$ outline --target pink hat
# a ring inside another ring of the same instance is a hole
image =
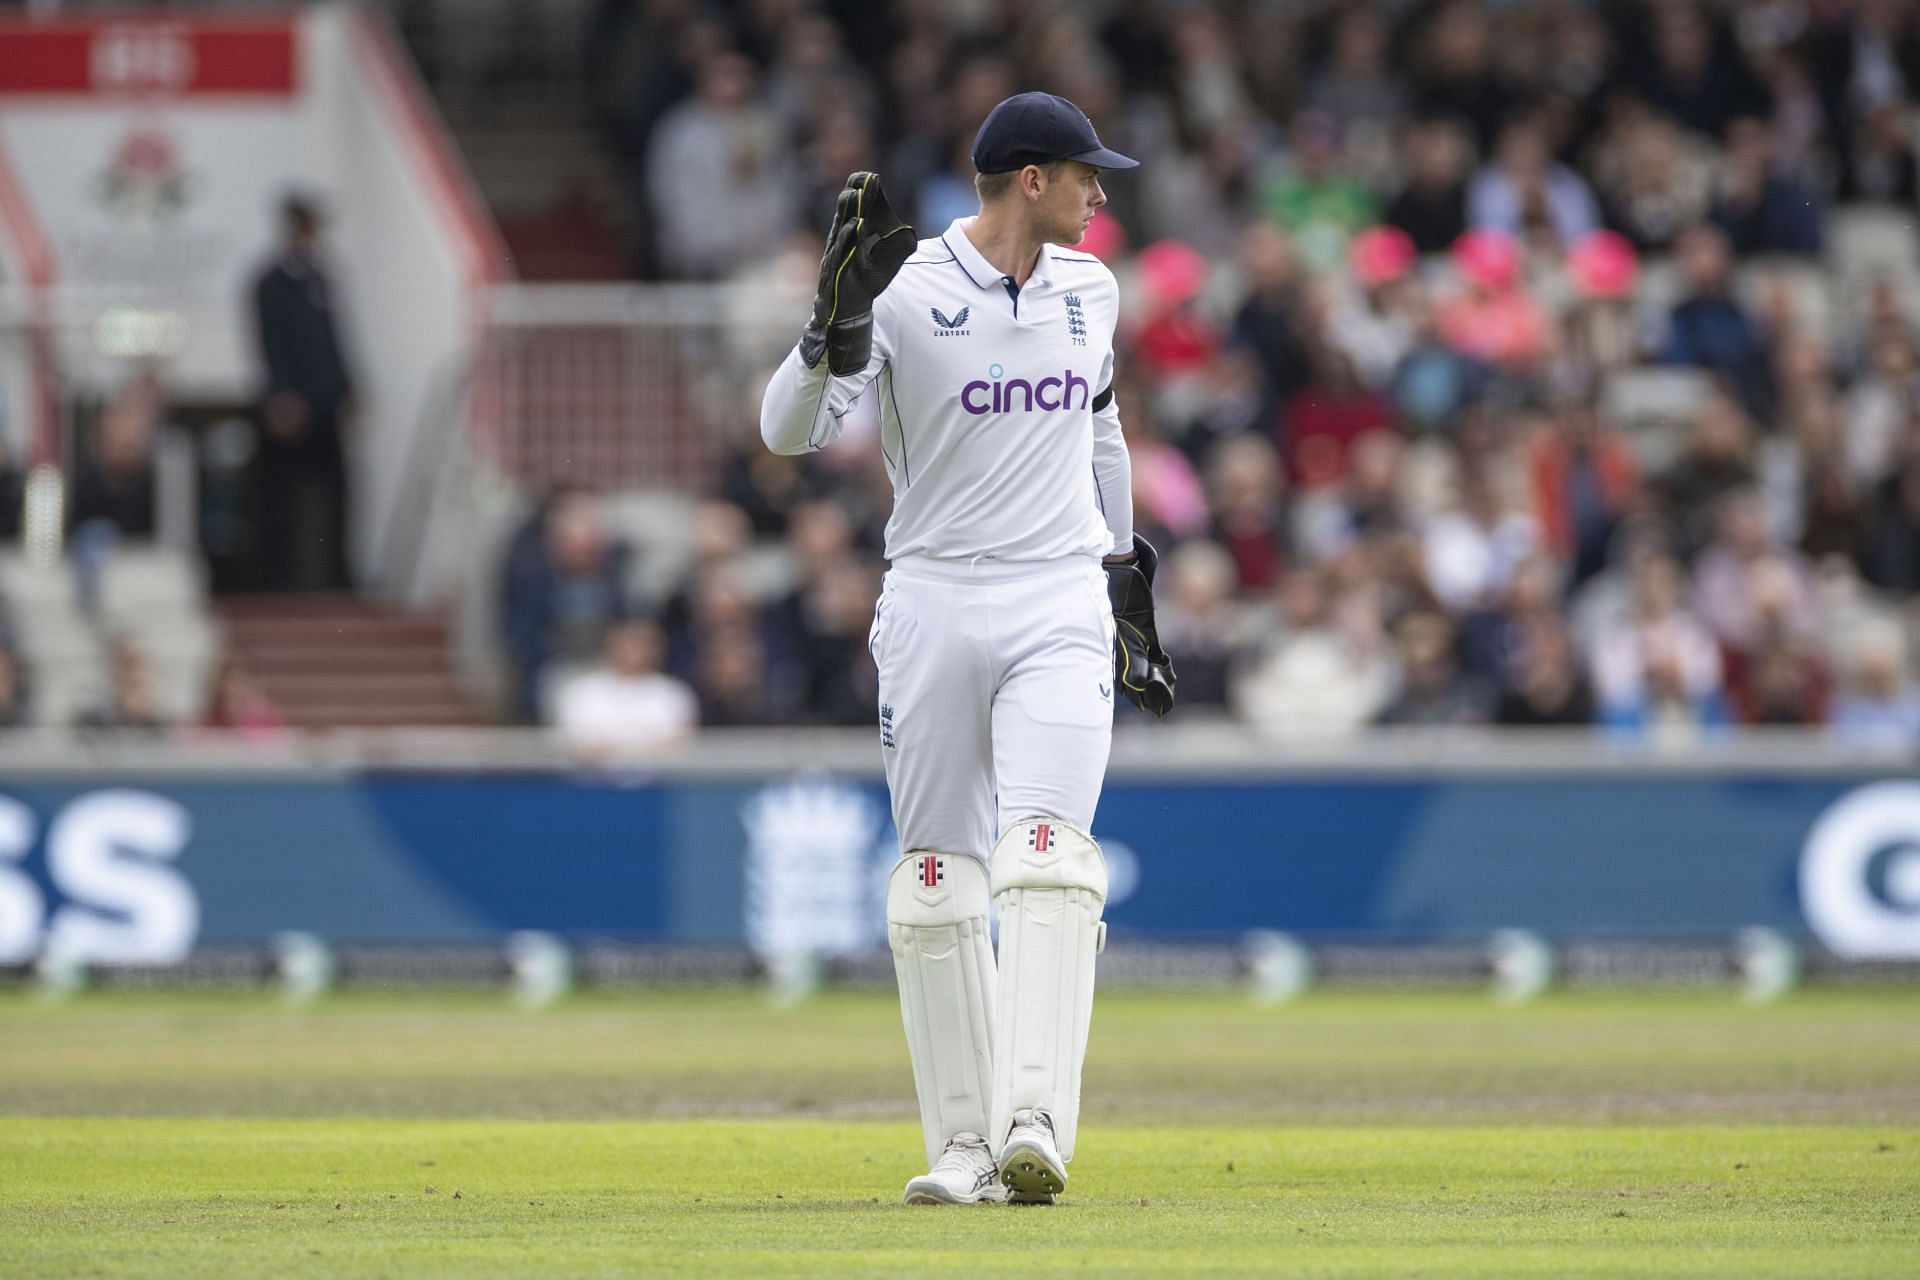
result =
[[[1351,241],[1348,258],[1350,269],[1364,286],[1373,288],[1402,278],[1414,267],[1418,251],[1409,235],[1397,227],[1377,226],[1361,232]]]
[[[1149,293],[1162,305],[1172,306],[1191,300],[1205,288],[1209,271],[1206,257],[1187,244],[1174,240],[1161,240],[1143,249],[1136,260],[1141,280]]]
[[[1578,240],[1568,254],[1566,265],[1569,276],[1586,297],[1615,299],[1629,296],[1636,285],[1639,265],[1637,254],[1630,241],[1620,234],[1609,230],[1595,230]]]
[[[1503,231],[1483,228],[1469,231],[1457,239],[1451,247],[1451,257],[1456,270],[1467,281],[1489,291],[1501,291],[1511,288],[1518,280],[1522,262],[1522,247],[1514,237]]]

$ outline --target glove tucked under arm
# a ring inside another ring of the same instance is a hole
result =
[[[1115,651],[1116,683],[1131,703],[1158,716],[1164,716],[1174,705],[1177,679],[1171,660],[1158,642],[1151,588],[1158,561],[1157,550],[1137,532],[1133,537],[1134,556],[1130,561],[1105,563],[1110,601],[1115,621]]]
[[[837,201],[835,215],[822,261],[813,314],[798,346],[805,366],[815,368],[824,353],[832,376],[850,376],[865,369],[871,350],[873,301],[887,286],[918,244],[912,228],[891,209],[877,175],[863,171],[852,174]]]

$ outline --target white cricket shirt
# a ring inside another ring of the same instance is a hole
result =
[[[1074,249],[1045,245],[1024,288],[992,267],[963,233],[971,218],[957,220],[939,237],[923,240],[875,303],[871,361],[859,375],[831,377],[825,360],[808,370],[795,348],[775,373],[762,404],[761,433],[770,450],[790,454],[822,448],[839,435],[842,417],[863,393],[878,394],[883,454],[893,483],[895,508],[886,528],[886,558],[921,556],[944,560],[1044,561],[1132,550],[1131,469],[1110,391],[1114,370],[1113,338],[1118,316],[1117,285],[1100,260]]]

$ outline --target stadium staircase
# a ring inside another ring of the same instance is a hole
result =
[[[276,703],[292,728],[447,727],[489,723],[450,671],[447,626],[439,617],[407,613],[344,594],[227,597],[215,603],[230,648]]]

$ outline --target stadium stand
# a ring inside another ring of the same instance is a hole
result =
[[[963,141],[980,105],[1018,82],[1080,96],[1110,133],[1148,158],[1136,182],[1120,177],[1091,243],[1128,286],[1130,428],[1142,522],[1169,544],[1227,549],[1238,575],[1217,637],[1194,641],[1219,671],[1219,703],[1258,723],[1291,717],[1295,733],[1436,713],[1485,722],[1533,668],[1564,664],[1558,683],[1600,692],[1591,718],[1636,733],[1653,720],[1823,723],[1832,706],[1824,681],[1849,687],[1855,612],[1886,620],[1912,650],[1912,597],[1876,588],[1901,575],[1899,477],[1920,449],[1912,325],[1920,247],[1913,204],[1858,202],[1856,122],[1872,121],[1883,167],[1911,165],[1920,24],[1895,6],[1802,13],[1782,25],[1743,21],[1732,6],[1299,5],[1266,16],[1266,56],[1223,42],[1215,7],[986,14],[974,25],[917,11],[877,34],[808,8],[727,15],[601,6],[590,65],[641,71],[607,78],[621,109],[603,117],[611,154],[633,157],[632,260],[642,273],[705,277],[645,173],[713,115],[785,149],[798,159],[787,192],[830,187],[849,131],[931,231],[967,207]],[[861,438],[798,472],[758,455],[742,414],[718,426],[735,444],[710,481],[780,557],[795,507],[822,496],[844,507],[869,558],[886,508]],[[1805,654],[1702,623],[1714,597],[1759,592],[1781,563],[1821,581],[1784,604]],[[1664,685],[1673,655],[1656,652],[1651,686],[1616,672],[1615,636],[1633,636],[1635,589],[1648,625],[1710,640],[1694,696]],[[1329,640],[1308,687],[1340,674],[1359,700],[1329,720],[1259,694],[1316,626]],[[1506,652],[1481,653],[1519,566],[1537,562],[1572,630],[1512,628]],[[812,643],[765,593],[750,593],[736,626],[754,633],[773,686]],[[808,195],[749,238],[783,265],[741,273],[804,278],[819,204]],[[1711,545],[1725,505],[1749,504],[1765,532],[1737,571]],[[1371,225],[1384,210],[1446,252],[1382,260]],[[678,557],[636,530],[635,562],[665,576]],[[1638,589],[1624,557],[1644,543],[1665,549]],[[1427,162],[1439,158],[1422,205],[1401,178]],[[1431,236],[1451,197],[1465,238]],[[768,718],[807,720],[824,712],[805,698]],[[698,685],[701,662],[685,640],[675,662]],[[1445,147],[1466,139],[1449,197]],[[835,102],[882,104],[851,124]],[[682,596],[720,572],[708,566],[679,583]]]
[[[1197,675],[1181,717],[1235,717],[1270,731],[1314,735],[1384,722],[1577,718],[1628,733],[1720,731],[1714,721],[1846,726],[1867,717],[1919,746],[1920,252],[1915,186],[1920,17],[1901,5],[1398,2],[1272,6],[897,7],[873,23],[834,3],[711,8],[602,1],[393,0],[387,7],[509,243],[520,284],[464,266],[476,306],[461,359],[411,360],[409,412],[382,425],[377,483],[394,512],[361,528],[374,585],[405,608],[305,602],[277,621],[223,603],[219,616],[263,685],[301,722],[320,647],[285,659],[259,638],[308,624],[374,636],[339,672],[383,670],[391,715],[460,721],[445,667],[504,720],[533,720],[616,620],[644,614],[664,627],[669,673],[692,684],[711,721],[853,724],[870,679],[858,615],[870,605],[888,496],[871,425],[856,409],[843,444],[802,462],[765,455],[751,430],[759,384],[803,313],[826,204],[847,168],[876,166],[925,233],[972,207],[966,145],[986,106],[1017,87],[1071,95],[1144,167],[1114,179],[1086,246],[1114,267],[1126,296],[1120,377],[1142,526],[1190,569],[1185,627]],[[91,624],[55,569],[15,556],[4,581],[38,721],[59,722],[101,675],[116,628]],[[539,550],[556,502],[585,496],[622,555],[580,631],[556,642],[550,608],[515,596],[512,548]],[[138,615],[161,688],[199,690],[214,661],[216,628],[177,580]],[[1780,600],[1783,573],[1797,585],[1764,625],[1715,624],[1716,599]],[[393,274],[343,229],[343,289]],[[1716,544],[1734,506],[1762,531],[1738,557]],[[824,503],[844,515],[845,543],[823,554],[812,512]],[[669,182],[677,166],[725,154],[706,182]],[[426,605],[448,622],[382,623]],[[1612,651],[1617,636],[1638,636],[1645,661]],[[377,351],[404,328],[381,308]]]

